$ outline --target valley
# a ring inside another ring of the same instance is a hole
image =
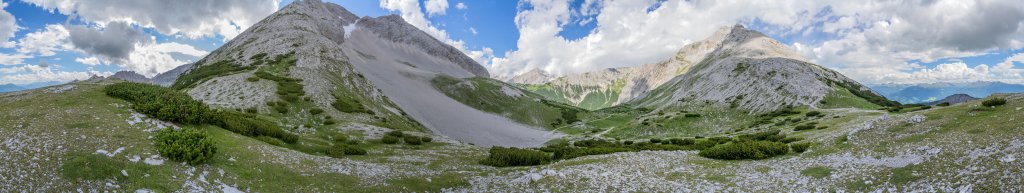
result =
[[[1024,190],[1024,93],[999,93],[984,97],[954,95],[931,104],[903,104],[837,71],[814,63],[786,45],[744,25],[723,26],[705,39],[684,45],[671,57],[656,63],[555,76],[537,68],[514,77],[499,77],[452,45],[437,39],[397,15],[359,17],[338,4],[316,0],[295,1],[258,22],[201,59],[150,78],[129,71],[35,89],[0,93],[0,158],[0,192],[1018,192]]]

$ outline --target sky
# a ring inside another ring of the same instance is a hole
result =
[[[489,69],[493,76],[510,76],[537,68],[557,75],[586,72],[607,68],[643,65],[668,59],[686,44],[701,40],[720,28],[740,24],[779,40],[813,62],[838,71],[858,81],[869,84],[989,81],[1024,83],[1024,4],[1016,0],[908,0],[904,1],[788,0],[764,1],[736,0],[425,0],[325,0],[342,6],[357,15],[375,17],[394,13],[436,38],[457,48]],[[33,85],[53,84],[88,78],[94,75],[107,76],[122,70],[134,71],[148,77],[200,59],[263,18],[289,4],[293,0],[131,0],[2,0],[0,16],[0,84]]]

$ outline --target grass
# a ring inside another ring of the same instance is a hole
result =
[[[77,180],[101,180],[122,177],[120,172],[124,167],[125,163],[103,156],[105,155],[77,153],[70,156],[68,160],[60,166],[60,173],[62,177]]]
[[[848,108],[871,109],[876,109],[882,107],[879,105],[871,102],[855,95],[846,88],[837,88],[835,92],[826,96],[822,101],[819,107],[824,109],[835,108]]]
[[[833,171],[833,169],[826,167],[818,166],[814,166],[816,167],[810,167],[805,169],[800,172],[801,175],[816,178],[823,178],[827,177],[831,175]]]
[[[587,110],[548,100],[544,100],[540,95],[520,91],[516,87],[490,79],[477,77],[465,79],[461,79],[445,76],[438,76],[432,80],[432,84],[439,90],[462,103],[483,111],[505,116],[514,121],[534,126],[551,129],[570,124],[579,120],[579,115]],[[522,92],[523,96],[510,96],[505,92]]]

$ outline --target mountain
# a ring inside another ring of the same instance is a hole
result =
[[[150,83],[151,81],[150,79],[142,75],[138,74],[133,71],[119,71],[112,75],[107,78],[115,78],[123,80],[132,82],[145,83]]]
[[[554,78],[553,76],[544,71],[540,69],[534,69],[528,72],[513,77],[508,79],[498,78],[500,80],[511,83],[522,84],[543,84],[549,81]]]
[[[978,82],[952,83],[936,83],[914,84],[888,84],[872,85],[868,86],[875,89],[888,98],[904,103],[921,103],[935,101],[940,99],[945,96],[956,94],[966,94],[975,97],[986,97],[995,93],[1015,93],[1024,92],[1024,85],[1003,83],[1004,82],[994,82],[980,81]]]
[[[973,101],[979,99],[966,94],[955,94],[945,97],[944,99],[931,102],[927,103],[924,104],[929,105],[935,105],[943,103],[948,103],[951,105]]]
[[[133,82],[154,84],[163,86],[167,87],[172,85],[182,73],[191,68],[192,64],[184,64],[166,72],[161,73],[157,75],[152,78],[148,78],[135,72],[131,71],[120,71],[108,77],[109,78],[115,78],[127,81]]]
[[[5,85],[0,85],[0,92],[9,92],[16,91],[25,90],[25,88],[12,84],[3,84]]]
[[[262,112],[277,109],[288,112],[321,109],[333,117],[358,123],[381,125],[392,129],[418,131],[424,129],[462,141],[479,145],[534,146],[558,136],[496,114],[482,111],[454,99],[434,87],[431,81],[440,76],[459,78],[489,77],[486,69],[458,50],[419,30],[396,15],[360,18],[340,6],[315,0],[294,2],[254,25],[186,70],[171,87],[185,90],[194,98],[221,108],[242,109],[254,108]],[[309,118],[281,116],[286,120],[300,120]],[[294,103],[286,108],[267,104],[283,104]]]
[[[644,107],[663,108],[675,106],[691,106],[724,105],[753,112],[765,112],[777,110],[789,106],[808,106],[813,107],[826,106],[854,101],[865,101],[885,106],[896,105],[857,82],[835,71],[811,63],[785,45],[756,31],[747,29],[740,25],[729,28],[723,28],[704,41],[714,44],[715,50],[705,55],[683,75],[674,78],[651,92],[641,95],[629,103]]]
[[[788,106],[832,107],[836,104],[855,104],[860,107],[874,105],[894,105],[890,101],[842,74],[811,63],[781,43],[758,32],[737,26],[721,28],[707,39],[684,46],[674,57],[662,62],[634,67],[616,68],[560,77],[542,84],[528,84],[523,87],[552,99],[591,109],[597,109],[626,103],[633,106],[660,108],[672,106],[703,106],[707,104],[725,104],[730,107],[756,112],[772,111]]]
[[[582,108],[594,110],[613,106],[636,98],[667,82],[673,78],[687,72],[697,63],[704,59],[706,55],[714,51],[719,43],[712,39],[691,43],[679,50],[673,57],[661,62],[633,67],[611,68],[579,74],[572,74],[556,78],[533,76],[528,73],[516,76],[514,83],[522,83],[524,88],[542,95],[552,100],[575,105]]]

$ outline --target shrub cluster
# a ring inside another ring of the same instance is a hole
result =
[[[106,86],[104,89],[105,94],[112,97],[123,99],[132,103],[132,108],[140,113],[145,114],[157,119],[174,122],[189,124],[200,124],[212,122],[217,118],[216,113],[207,106],[201,102],[194,100],[186,94],[181,92],[150,84],[127,82],[121,82]]]
[[[423,143],[420,137],[416,136],[409,135],[405,136],[403,140],[406,144],[413,145],[419,145],[423,144]]]
[[[224,60],[226,61],[221,61],[211,64],[195,67],[186,73],[181,75],[172,86],[171,88],[178,90],[191,87],[197,83],[206,79],[224,74],[241,71],[250,70],[253,68],[236,64],[231,60]],[[197,62],[197,64],[202,64],[202,62]]]
[[[346,97],[339,97],[335,96],[335,102],[332,103],[332,107],[339,111],[347,113],[364,113],[371,114],[372,112],[368,110],[363,106],[359,100],[353,99]]]
[[[198,164],[206,162],[216,153],[217,149],[213,141],[204,130],[193,128],[186,128],[182,129],[165,129],[159,132],[155,139],[155,145],[161,155],[175,161],[184,162],[191,164]]]
[[[521,166],[529,166],[546,164],[552,161],[552,157],[547,153],[541,151],[526,149],[499,147],[492,147],[489,151],[489,156],[485,159],[480,161],[480,164],[498,167]]]
[[[785,144],[780,142],[762,141],[745,141],[743,142],[736,142],[720,145],[703,150],[699,152],[699,155],[705,157],[715,159],[733,160],[752,159],[763,159],[785,154],[789,152],[789,147]]]
[[[737,137],[740,141],[780,141],[786,138],[786,134],[782,134],[780,130],[771,130],[767,131],[741,135]]]
[[[382,137],[381,142],[387,144],[397,144],[401,139],[402,138],[390,135],[386,135]]]
[[[945,106],[949,106],[952,105],[948,102],[943,102],[938,104],[935,106],[947,107]]]
[[[790,144],[790,148],[791,148],[793,152],[799,153],[803,153],[813,145],[813,143],[809,142],[803,142],[801,143],[796,143]]]
[[[822,112],[818,111],[810,111],[805,114],[808,117],[820,117],[825,115]]]
[[[989,99],[982,102],[982,105],[988,107],[994,107],[1004,105],[1006,104],[1006,100],[1004,98],[996,97],[995,98]]]
[[[298,136],[284,131],[275,123],[258,118],[254,115],[250,115],[227,111],[214,111],[204,104],[181,92],[154,85],[128,82],[122,82],[109,85],[104,88],[104,92],[109,96],[126,100],[132,103],[132,108],[139,112],[161,120],[189,124],[209,124],[216,125],[233,132],[252,137],[265,136],[277,138],[292,144],[298,140]]]
[[[367,155],[367,151],[364,149],[355,146],[349,145],[339,144],[327,149],[324,153],[329,156],[336,158],[340,158],[346,155]]]
[[[280,126],[270,121],[257,117],[254,115],[241,114],[232,112],[222,112],[219,121],[216,125],[233,132],[244,135],[256,137],[259,136],[265,136],[277,138],[287,143],[296,143],[299,137],[296,135],[283,130]]]

